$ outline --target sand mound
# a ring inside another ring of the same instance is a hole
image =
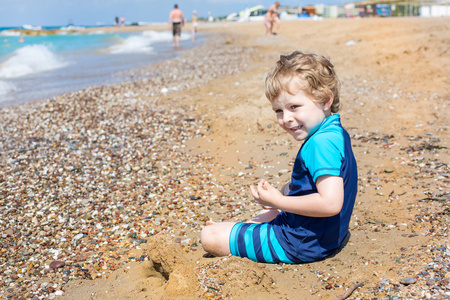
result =
[[[153,282],[157,285],[149,284],[148,289],[159,289],[163,290],[165,296],[169,298],[178,297],[189,295],[198,294],[199,289],[194,271],[194,264],[184,256],[180,247],[171,239],[166,236],[160,235],[152,238],[148,246],[148,250],[150,262],[150,266],[146,268],[147,274],[147,281]]]
[[[91,281],[77,281],[67,286],[67,292],[65,295],[67,299],[182,299],[197,299],[201,293],[197,277],[194,272],[194,266],[193,262],[186,258],[180,246],[173,241],[170,237],[162,235],[157,235],[148,239],[148,244],[144,244],[140,249],[136,249],[130,252],[130,256],[144,259],[143,261],[130,263],[125,267],[114,272],[106,279]]]

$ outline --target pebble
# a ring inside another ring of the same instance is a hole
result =
[[[3,231],[3,237],[6,237],[11,236],[15,233],[14,232],[11,228],[9,228]]]
[[[430,278],[428,280],[427,278],[426,285],[431,286],[433,286],[435,284],[435,280]]]
[[[84,235],[85,234],[78,234],[72,238],[74,239],[72,240],[77,240],[81,239]]]
[[[404,285],[408,285],[416,283],[416,279],[414,278],[405,277],[401,279],[400,282],[400,283]]]
[[[65,262],[63,261],[52,261],[49,266],[50,268],[55,269],[60,268],[65,266]]]

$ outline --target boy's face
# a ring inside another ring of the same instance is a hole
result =
[[[292,135],[295,140],[300,141],[304,140],[315,131],[325,118],[331,114],[329,104],[321,104],[315,102],[313,97],[307,94],[300,88],[298,92],[293,95],[283,91],[278,98],[272,103],[272,109],[276,112],[278,123],[285,131]]]

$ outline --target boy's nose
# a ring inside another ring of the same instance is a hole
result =
[[[293,121],[293,117],[291,113],[287,112],[285,112],[283,116],[283,121],[286,123],[292,122]]]

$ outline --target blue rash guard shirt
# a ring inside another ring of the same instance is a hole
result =
[[[316,131],[306,139],[298,153],[294,164],[290,188],[289,196],[299,196],[317,193],[316,181],[319,176],[328,175],[343,177],[344,187],[344,199],[343,206],[339,214],[331,217],[309,217],[286,212],[282,212],[272,221],[267,224],[272,227],[279,244],[286,253],[287,258],[295,263],[316,261],[323,259],[337,251],[348,237],[349,233],[349,225],[357,192],[358,183],[357,166],[352,149],[350,137],[340,123],[340,114],[335,114],[325,119]]]

